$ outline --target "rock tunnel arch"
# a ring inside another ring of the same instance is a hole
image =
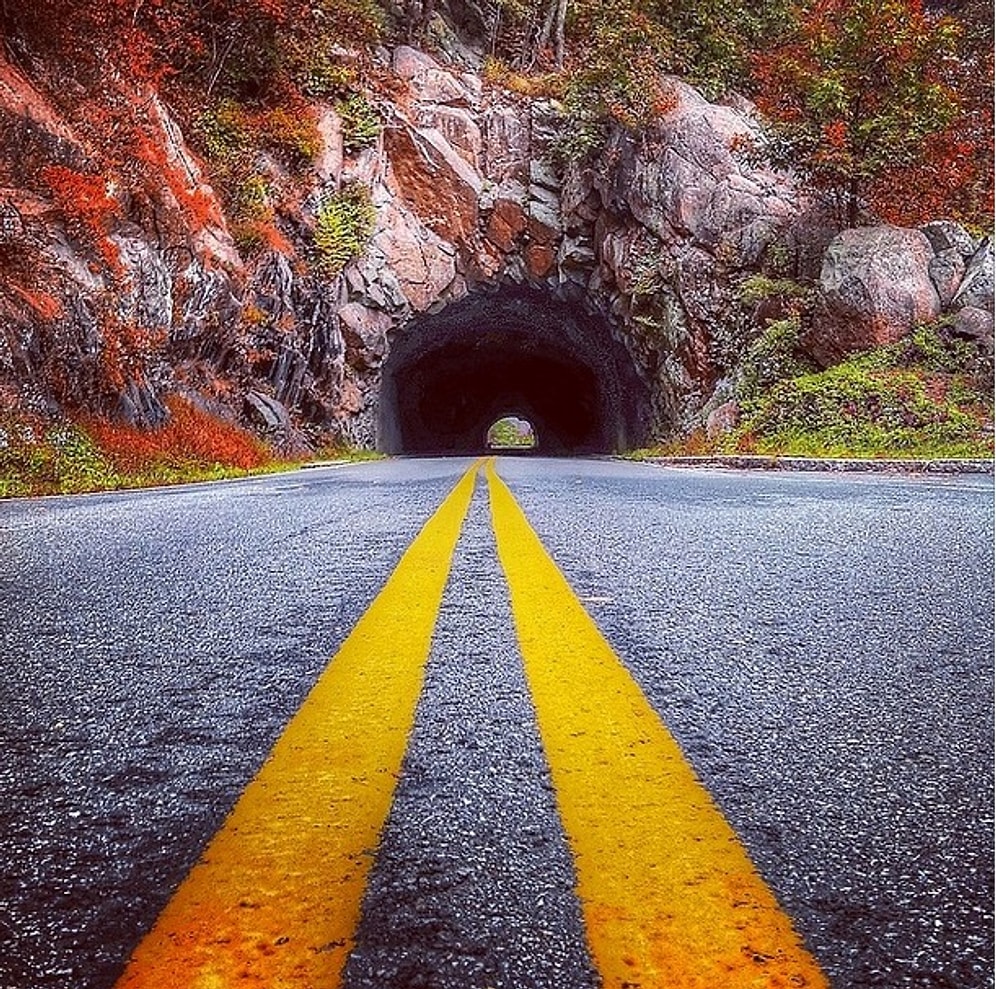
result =
[[[533,424],[539,442],[533,451],[547,456],[622,452],[645,441],[650,412],[650,397],[623,345],[613,338],[609,321],[577,301],[558,299],[537,289],[518,286],[471,294],[435,313],[419,315],[397,333],[383,368],[379,406],[378,447],[384,453],[412,455],[478,454],[486,451],[487,428],[500,416],[515,415]]]

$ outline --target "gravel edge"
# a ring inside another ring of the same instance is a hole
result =
[[[708,455],[696,456],[647,457],[634,461],[659,466],[688,468],[717,467],[741,470],[769,470],[851,472],[860,472],[950,474],[994,474],[994,461],[979,459],[896,459],[816,458],[743,455]]]

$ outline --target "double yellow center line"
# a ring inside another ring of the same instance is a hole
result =
[[[606,989],[787,989],[828,985],[734,834],[632,678],[592,622],[489,461],[486,472],[499,557],[508,583],[520,646],[563,822],[573,852],[589,947]],[[362,897],[407,747],[444,588],[481,465],[478,461],[461,479],[406,552],[388,582],[332,660],[219,831],[136,950],[116,989],[230,989],[257,986],[273,989],[338,989],[357,928]]]

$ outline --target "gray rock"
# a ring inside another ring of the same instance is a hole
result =
[[[986,238],[969,261],[962,283],[952,302],[952,308],[959,309],[967,306],[984,310],[993,313],[994,309],[994,261],[993,244],[991,238]]]
[[[258,391],[248,391],[244,397],[245,410],[251,421],[258,427],[269,433],[284,433],[291,429],[291,419],[290,414],[285,406],[274,398]]]
[[[974,254],[977,247],[977,243],[961,224],[950,220],[935,220],[925,224],[919,228],[929,240],[934,251],[939,254],[944,251],[955,249],[963,258],[968,259]]]
[[[393,51],[392,67],[395,74],[410,83],[417,99],[426,102],[476,107],[480,97],[479,87],[467,85],[464,78],[446,70],[428,54],[406,46],[400,46]]]
[[[709,439],[714,439],[733,430],[739,422],[740,412],[738,404],[734,399],[721,405],[709,413],[706,422],[706,434]]]
[[[164,330],[169,327],[173,318],[173,288],[171,276],[161,255],[145,238],[141,230],[130,227],[112,234],[107,238],[115,245],[120,262],[128,276],[125,282],[126,288],[118,294],[118,315],[130,322],[148,329]]]
[[[967,306],[960,309],[955,313],[953,322],[949,330],[950,335],[974,343],[984,353],[991,356],[994,350],[994,317],[992,313],[982,309]]]
[[[350,363],[361,368],[376,368],[383,362],[388,350],[387,334],[394,324],[394,320],[387,314],[367,307],[357,302],[351,302],[343,306],[338,313],[343,337],[347,346]]]
[[[337,182],[342,172],[345,154],[341,119],[334,109],[326,106],[321,108],[317,121],[317,127],[322,143],[321,150],[314,164],[315,172],[322,183]]]
[[[481,129],[473,114],[467,109],[445,105],[433,104],[419,108],[416,118],[420,128],[436,129],[451,147],[474,169],[478,172],[483,146]]]
[[[928,270],[932,281],[938,293],[942,307],[946,308],[953,299],[961,284],[966,270],[965,260],[958,248],[946,248],[941,250],[929,261]]]
[[[529,180],[531,144],[529,120],[518,105],[500,102],[487,108],[482,120],[484,176],[498,184],[512,178],[525,187]]]
[[[269,251],[257,265],[252,286],[255,305],[274,320],[293,313],[295,304],[293,294],[295,278],[292,266],[289,259],[279,252]]]
[[[529,180],[531,186],[537,186],[555,193],[559,192],[561,182],[554,169],[549,162],[533,157],[529,163]]]
[[[709,104],[697,91],[677,80],[669,80],[675,99],[675,107],[638,139],[620,130],[611,140],[601,176],[594,181],[608,208],[627,208],[638,221],[666,242],[689,241],[719,256],[723,264],[754,264],[779,233],[790,225],[799,212],[798,196],[787,178],[766,168],[753,166],[736,153],[736,147],[760,140],[755,121],[732,108]]]
[[[560,200],[554,193],[542,186],[532,185],[529,190],[528,213],[530,221],[530,228],[537,239],[546,240],[563,232],[564,226],[560,209]]]
[[[153,428],[162,424],[169,416],[168,411],[158,396],[155,390],[145,378],[131,380],[126,383],[119,397],[117,413],[119,418],[132,425],[144,428]]]

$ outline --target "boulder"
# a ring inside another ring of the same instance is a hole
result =
[[[817,362],[827,366],[854,352],[894,342],[909,334],[915,325],[935,318],[941,313],[941,301],[930,275],[929,266],[934,253],[930,242],[922,231],[890,226],[846,230],[831,241],[825,255],[819,284],[820,298],[811,329],[804,339],[805,348]]]
[[[994,349],[994,317],[992,313],[982,309],[966,306],[956,312],[949,330],[951,336],[968,341],[976,345],[982,353],[992,357]]]
[[[952,301],[952,308],[972,307],[994,313],[994,261],[993,244],[991,238],[987,238],[970,259],[964,277],[958,290]]]
[[[753,145],[761,138],[754,120],[733,108],[711,104],[689,85],[672,78],[673,108],[638,138],[621,128],[611,139],[595,184],[608,208],[627,208],[638,221],[666,242],[687,241],[720,256],[724,263],[753,264],[799,213],[798,197],[788,178],[769,169],[750,165],[736,149]]]
[[[438,234],[451,242],[469,239],[476,229],[478,220],[478,200],[483,184],[481,176],[446,140],[438,130],[418,128],[404,121],[386,132],[385,144],[394,177],[401,194],[417,215]]]
[[[960,223],[949,220],[939,220],[928,222],[919,228],[929,240],[934,251],[939,254],[948,250],[956,250],[963,258],[968,259],[974,254],[977,246],[976,242]]]
[[[252,390],[246,393],[244,397],[245,412],[254,425],[269,434],[283,434],[291,430],[292,426],[290,414],[285,406],[276,399],[261,392]]]
[[[965,259],[959,249],[951,247],[940,250],[929,262],[928,269],[932,281],[938,293],[942,307],[948,307],[961,285],[966,269]]]
[[[416,311],[424,311],[440,298],[453,280],[456,273],[455,252],[451,244],[423,225],[419,217],[406,209],[398,201],[390,201],[380,213],[378,227],[368,251],[368,261],[375,261],[379,254],[380,265],[390,270],[409,306]]]
[[[169,417],[169,412],[152,387],[143,376],[136,380],[132,379],[125,383],[118,397],[117,417],[134,426],[149,429],[160,425]]]
[[[739,424],[740,414],[738,403],[734,400],[730,400],[714,409],[708,414],[705,427],[707,437],[711,440],[730,432]]]

